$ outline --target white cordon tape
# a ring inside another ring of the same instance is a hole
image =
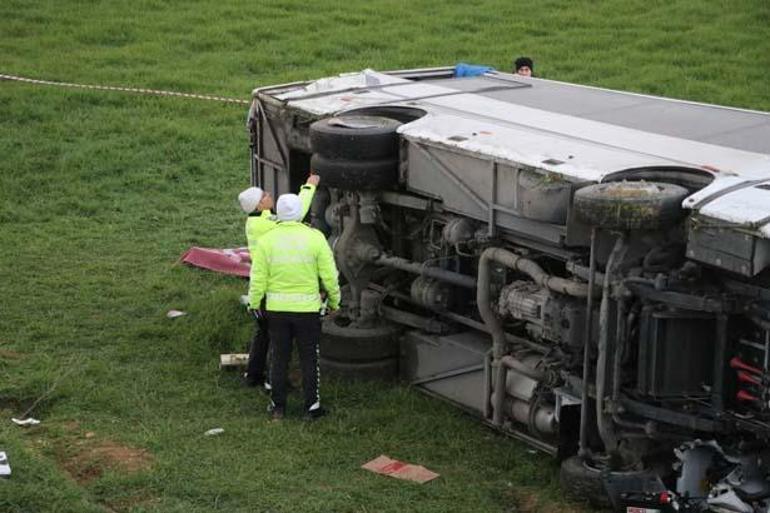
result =
[[[178,97],[237,104],[250,105],[250,101],[241,99],[226,97],[178,92],[152,89],[111,86],[82,84],[63,82],[35,79],[24,77],[4,74],[0,74],[0,80],[6,80],[39,85],[44,85],[91,90],[112,91],[125,92],[148,95]]]

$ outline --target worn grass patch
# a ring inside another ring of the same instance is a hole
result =
[[[146,450],[129,447],[109,441],[105,441],[93,446],[85,446],[81,443],[80,451],[64,457],[60,463],[63,468],[80,484],[87,484],[94,479],[102,477],[105,472],[111,471],[128,474],[150,469],[152,457]]]
[[[0,512],[49,512],[378,512],[565,511],[556,482],[556,463],[494,433],[450,407],[401,387],[323,383],[322,392],[334,415],[312,426],[292,419],[278,426],[266,422],[264,398],[216,369],[219,351],[242,351],[250,335],[251,322],[236,303],[246,282],[175,266],[176,258],[191,245],[226,246],[243,243],[243,226],[234,197],[249,182],[245,109],[230,105],[176,99],[56,89],[0,81],[0,448],[8,452],[14,475],[0,487]],[[769,111],[770,5],[763,0],[729,2],[612,0],[607,2],[386,0],[349,2],[282,0],[247,3],[230,0],[102,2],[4,0],[0,5],[0,71],[54,80],[160,88],[247,98],[254,87],[370,67],[381,70],[476,61],[507,70],[516,54],[533,55],[537,74],[549,78]],[[442,477],[422,487],[361,472],[358,466],[381,453],[427,466]],[[22,413],[45,394],[33,412],[44,424],[26,431],[11,425],[6,418]],[[173,307],[190,315],[171,321],[164,314]],[[212,427],[224,427],[224,435],[210,438],[202,434]],[[120,466],[126,458],[140,466],[135,473]],[[292,396],[290,415],[298,414],[298,397]],[[62,454],[77,462],[68,474]]]
[[[93,481],[101,478],[108,472],[126,475],[149,471],[154,460],[153,455],[146,449],[133,447],[100,437],[93,431],[84,431],[80,429],[80,424],[75,421],[68,421],[61,424],[65,434],[61,436],[51,437],[54,455],[58,465],[66,474],[80,485],[88,485]]]

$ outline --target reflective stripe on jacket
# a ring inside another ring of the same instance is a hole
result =
[[[258,305],[265,295],[267,311],[292,312],[319,312],[321,305],[319,278],[328,296],[328,304],[331,309],[338,309],[340,301],[340,291],[338,281],[338,275],[332,251],[322,232],[296,221],[294,222],[279,222],[275,228],[261,237],[252,258],[249,295],[251,305]]]
[[[247,219],[245,228],[248,246],[252,261],[254,260],[254,253],[258,239],[263,235],[276,227],[277,222],[273,214],[270,210],[266,210],[258,214],[252,214]],[[313,184],[305,184],[300,188],[299,195],[302,205],[302,218],[305,217],[310,208],[316,188]]]

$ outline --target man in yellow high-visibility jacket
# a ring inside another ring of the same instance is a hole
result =
[[[256,247],[252,268],[249,294],[251,304],[259,304],[265,296],[270,336],[273,347],[271,367],[271,413],[274,420],[283,418],[286,404],[287,372],[294,339],[297,343],[301,365],[306,417],[310,419],[318,418],[327,412],[321,406],[319,387],[318,351],[321,328],[320,311],[322,307],[319,280],[327,293],[328,309],[333,312],[340,307],[340,291],[337,271],[331,249],[321,232],[301,223],[302,204],[300,198],[293,194],[283,194],[277,201],[278,226],[261,237]]]
[[[245,227],[248,246],[253,266],[256,245],[259,238],[277,226],[277,220],[271,211],[274,206],[274,200],[270,194],[258,187],[251,187],[239,193],[238,200],[243,210],[248,216]],[[251,312],[256,321],[255,332],[249,351],[249,359],[245,376],[246,384],[250,386],[263,387],[267,390],[271,388],[269,383],[265,378],[265,372],[267,356],[269,345],[268,323],[264,312],[264,304],[251,303]],[[302,205],[301,214],[303,219],[310,208],[314,194],[320,178],[311,171],[306,183],[300,188],[299,197]]]

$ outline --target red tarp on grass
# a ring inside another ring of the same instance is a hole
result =
[[[251,262],[249,253],[246,247],[227,249],[220,249],[193,247],[180,257],[179,261],[186,264],[220,273],[248,278],[250,273],[250,266]]]

